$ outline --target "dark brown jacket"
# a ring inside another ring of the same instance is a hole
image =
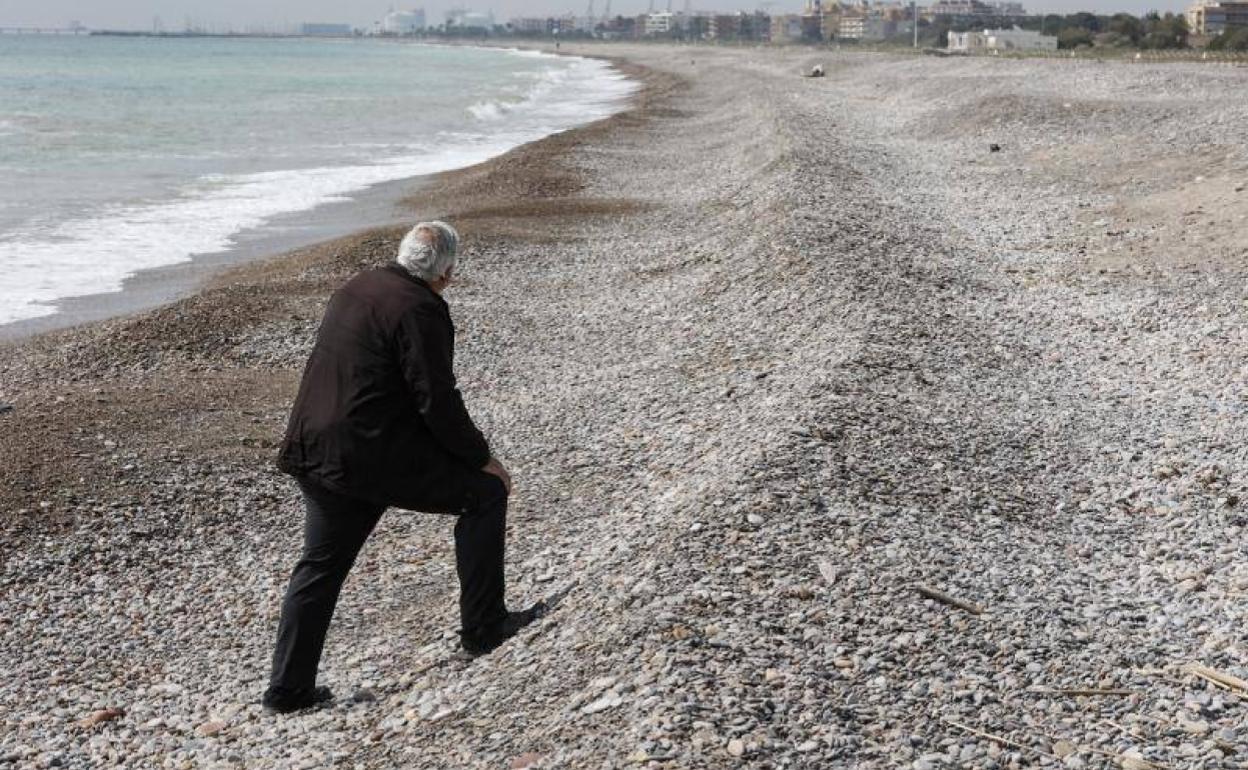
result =
[[[278,460],[281,470],[347,495],[415,509],[452,475],[466,469],[479,469],[489,461],[490,449],[466,410],[453,373],[454,329],[446,302],[425,283],[396,264],[359,273],[331,297],[305,370]]]

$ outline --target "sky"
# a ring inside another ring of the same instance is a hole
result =
[[[0,26],[66,26],[74,20],[94,29],[151,29],[157,16],[166,30],[182,29],[190,20],[194,25],[207,28],[243,30],[256,27],[283,28],[306,22],[336,22],[365,28],[395,6],[402,10],[424,6],[430,24],[442,23],[446,9],[458,6],[480,11],[492,11],[500,23],[514,16],[560,15],[568,12],[584,16],[590,0],[396,0],[204,0],[11,0],[0,0]],[[1067,13],[1086,10],[1102,13],[1125,11],[1139,14],[1149,10],[1180,11],[1190,3],[1186,0],[1022,0],[1028,11]],[[755,10],[765,3],[760,0],[691,0],[693,10]],[[635,14],[647,11],[649,0],[612,0],[612,14]],[[799,11],[804,4],[803,0],[779,0],[769,4],[770,13]],[[608,0],[594,0],[596,14],[601,14]],[[672,0],[673,10],[683,10],[686,0]],[[667,0],[655,0],[655,7],[661,11],[667,7]]]

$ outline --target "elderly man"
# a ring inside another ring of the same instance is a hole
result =
[[[419,223],[401,242],[396,264],[362,272],[337,291],[330,300],[296,398],[277,465],[299,481],[306,507],[303,552],[294,570],[283,602],[270,683],[262,702],[270,712],[292,712],[332,698],[327,688],[315,686],[318,664],[336,601],[358,552],[388,506],[458,516],[455,528],[456,563],[460,584],[461,646],[471,656],[487,654],[536,618],[542,605],[509,613],[504,604],[504,550],[506,509],[511,480],[468,414],[453,375],[454,328],[442,293],[453,277],[459,234],[444,222]]]

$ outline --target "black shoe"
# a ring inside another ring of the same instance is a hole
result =
[[[546,606],[544,602],[540,601],[527,609],[519,611],[509,611],[503,620],[488,626],[482,631],[474,632],[461,632],[461,647],[470,657],[479,657],[490,653],[545,614]]]
[[[310,690],[303,690],[293,691],[271,688],[265,693],[262,703],[265,713],[270,714],[286,714],[314,707],[333,700],[334,696],[328,687],[319,686]]]

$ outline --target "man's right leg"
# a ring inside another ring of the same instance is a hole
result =
[[[265,703],[279,708],[309,702],[313,697],[318,666],[327,633],[342,586],[361,548],[385,510],[384,506],[340,495],[311,483],[301,482],[306,508],[303,553],[292,574],[282,608],[269,688],[265,695]]]

